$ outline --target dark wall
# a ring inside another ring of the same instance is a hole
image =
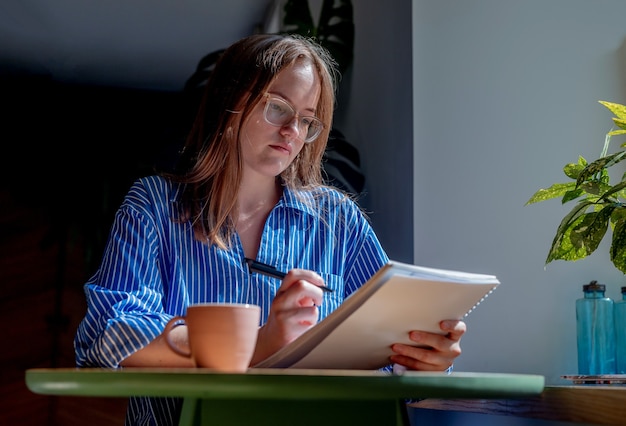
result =
[[[1,81],[3,120],[1,146],[3,163],[1,179],[16,200],[41,211],[53,221],[51,238],[67,229],[80,232],[87,241],[87,248],[96,248],[102,245],[113,213],[134,179],[140,176],[152,173],[155,165],[171,163],[182,140],[185,111],[181,93],[144,91],[118,88],[65,84],[40,76],[4,76]],[[89,259],[90,267],[100,259]]]
[[[88,405],[78,398],[60,398],[33,394],[25,386],[24,370],[37,367],[74,367],[73,338],[77,325],[84,315],[86,307],[82,286],[97,266],[109,230],[112,217],[133,180],[140,176],[152,173],[154,165],[171,163],[181,141],[187,112],[180,93],[142,91],[117,88],[66,84],[41,76],[23,75],[1,75],[0,80],[0,150],[0,281],[2,288],[0,299],[0,321],[12,325],[7,331],[8,350],[0,352],[1,372],[0,424],[49,425],[79,426],[89,417],[93,426],[124,423],[125,399],[92,399]]]

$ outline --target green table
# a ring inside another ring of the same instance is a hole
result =
[[[141,396],[164,396],[184,398],[180,424],[186,426],[208,424],[224,426],[231,425],[279,426],[284,425],[344,425],[348,424],[408,425],[405,399],[432,398],[523,398],[540,395],[544,388],[544,377],[540,375],[456,372],[451,374],[426,372],[407,372],[401,375],[391,375],[376,371],[342,370],[254,369],[242,374],[226,374],[207,369],[145,369],[141,368],[109,369],[84,369],[58,368],[54,369],[28,369],[25,376],[27,386],[34,393],[52,395],[114,397]]]

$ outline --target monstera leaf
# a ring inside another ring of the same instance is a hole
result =
[[[316,25],[313,19],[308,0],[288,0],[284,7],[284,15],[282,33],[298,34],[315,38],[323,46],[328,49],[339,65],[339,71],[343,74],[351,65],[353,58],[354,35],[353,8],[350,0],[323,0],[319,21]]]

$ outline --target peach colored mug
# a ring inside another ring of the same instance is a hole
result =
[[[231,303],[204,303],[190,305],[185,316],[177,316],[171,319],[166,326],[164,333],[166,342],[174,352],[192,359],[197,367],[214,369],[224,372],[245,372],[248,368],[255,349],[260,320],[261,309],[258,305]],[[187,325],[189,342],[189,348],[184,348],[170,338],[171,330],[180,325]]]

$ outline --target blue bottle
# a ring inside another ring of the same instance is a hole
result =
[[[583,298],[576,300],[577,339],[578,359],[578,369],[580,375],[590,375],[615,374],[616,370],[615,356],[614,305],[613,300],[605,296],[605,286],[592,280],[589,284],[583,285]]]
[[[616,340],[616,374],[626,374],[626,287],[621,287],[621,292],[622,298],[614,303],[615,330]]]

